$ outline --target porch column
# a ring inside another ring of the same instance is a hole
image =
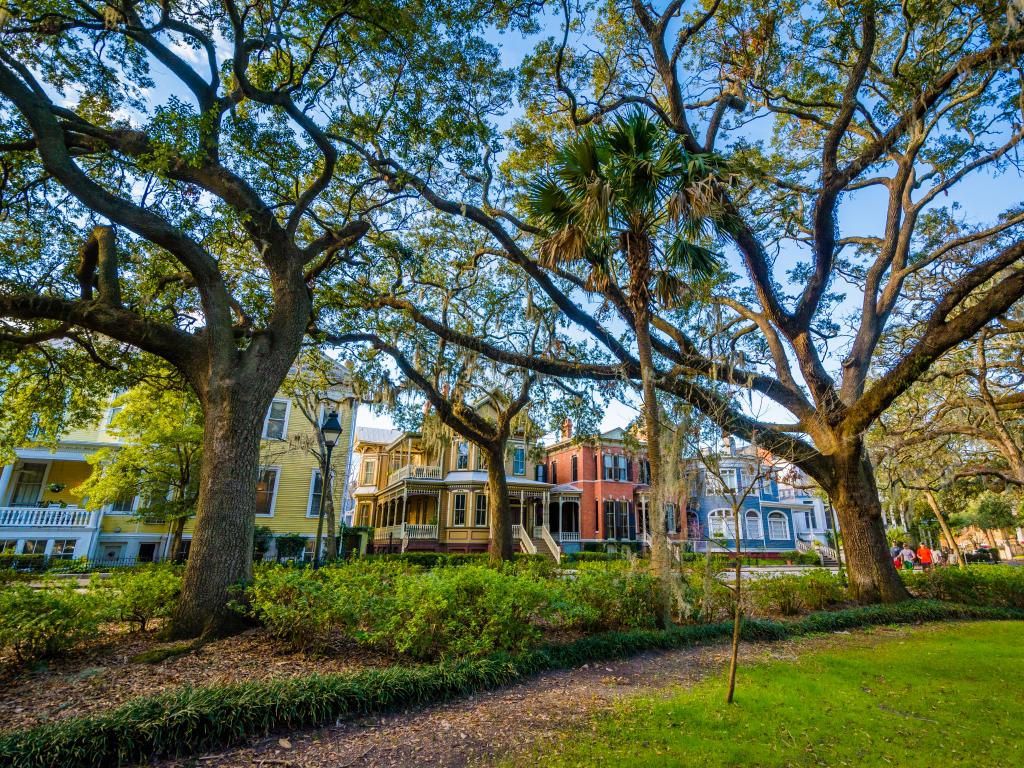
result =
[[[550,531],[549,500],[550,496],[546,491],[543,495],[542,519],[544,527]]]
[[[408,490],[407,488],[403,491],[402,506],[402,523],[406,523],[407,521]]]
[[[6,501],[8,487],[13,473],[14,463],[5,465],[0,473],[0,506],[4,505]]]
[[[526,518],[525,497],[525,493],[522,489],[520,492],[520,525],[526,530],[527,523]],[[530,525],[530,530],[532,531],[533,524],[531,520]]]
[[[643,495],[641,497],[641,520],[642,534],[641,538],[645,538],[647,531],[646,524],[647,526],[647,510],[646,506],[647,502],[647,496]]]
[[[558,515],[560,531],[563,534],[566,530],[564,515],[564,498],[560,496],[558,504]]]

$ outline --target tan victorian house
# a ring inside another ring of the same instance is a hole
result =
[[[430,550],[448,552],[473,552],[487,550],[491,521],[487,495],[487,471],[482,450],[458,436],[429,447],[419,433],[382,429],[358,428],[353,451],[361,457],[353,496],[355,501],[354,525],[373,526],[376,551]],[[506,450],[505,470],[513,523],[513,535],[521,551],[560,557],[561,549],[550,533],[550,515],[563,501],[563,493],[578,503],[579,491],[555,487],[543,480],[544,468],[523,436],[512,436]]]

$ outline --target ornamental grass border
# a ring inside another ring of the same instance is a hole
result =
[[[485,658],[413,667],[399,665],[360,672],[187,688],[138,698],[102,714],[68,719],[0,736],[0,765],[15,768],[109,768],[167,756],[183,756],[238,744],[273,732],[318,726],[364,715],[441,702],[470,693],[505,686],[543,672],[594,662],[618,659],[646,651],[682,648],[730,638],[731,622],[705,625],[687,625],[659,631],[608,632],[589,636],[567,644],[547,646],[517,654],[496,654]],[[833,632],[869,626],[949,620],[1024,619],[1024,609],[969,606],[936,601],[916,600],[894,605],[878,605],[814,613],[792,621],[744,620],[741,637],[746,641],[776,641],[810,634]]]

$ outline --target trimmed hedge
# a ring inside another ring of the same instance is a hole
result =
[[[670,630],[607,633],[514,655],[502,654],[475,660],[414,667],[396,667],[352,673],[192,688],[140,698],[102,714],[62,721],[0,736],[0,764],[13,768],[105,768],[161,756],[201,752],[278,730],[305,727],[366,714],[441,701],[472,692],[503,686],[544,671],[622,657],[648,650],[678,648],[730,637],[730,623],[681,626]],[[742,636],[746,641],[769,641],[875,625],[961,619],[1024,619],[1024,611],[950,604],[933,601],[914,601],[890,606],[872,606],[814,614],[789,622],[751,620],[744,622]]]

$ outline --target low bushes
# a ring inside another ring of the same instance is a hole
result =
[[[909,590],[916,596],[929,599],[936,599],[980,605],[1019,608],[1024,608],[1024,568],[998,565],[972,565],[964,568],[950,567],[934,568],[927,571],[902,571],[901,574]]]
[[[213,749],[281,729],[317,725],[351,717],[434,702],[475,691],[505,685],[546,670],[624,657],[641,651],[682,647],[729,638],[730,623],[687,626],[664,631],[617,632],[590,636],[568,644],[537,649],[513,655],[503,654],[461,662],[413,667],[398,667],[354,673],[192,688],[145,697],[96,716],[70,719],[0,736],[0,764],[14,768],[42,768],[58,764],[64,768],[96,768]],[[872,625],[955,619],[1023,619],[1022,610],[960,606],[924,600],[889,606],[876,606],[810,615],[792,622],[753,620],[743,623],[743,640],[777,640],[812,633],[843,630]]]
[[[546,632],[589,631],[654,627],[656,584],[649,575],[607,566],[581,567],[574,579],[555,579],[551,562],[525,558],[500,570],[472,564],[424,569],[405,560],[377,558],[327,567],[315,572],[294,570],[275,566],[259,569],[239,608],[264,624],[277,637],[300,649],[323,648],[339,641],[355,642],[384,652],[420,661],[457,656],[480,656],[499,651],[516,652],[539,643]]]
[[[746,583],[745,590],[753,606],[759,613],[792,616],[808,610],[814,611],[823,609],[839,604],[847,598],[846,590],[839,578],[830,572],[822,570],[800,575],[788,575],[766,576]]]
[[[151,620],[170,617],[176,607],[182,586],[180,568],[164,565],[150,565],[131,571],[115,572],[106,580],[98,580],[95,576],[92,584],[97,585],[110,597],[109,607],[113,616],[123,621],[137,625],[140,631],[145,631]]]
[[[11,649],[22,663],[63,654],[88,637],[94,636],[105,617],[106,606],[95,592],[79,592],[73,584],[35,589],[23,583],[13,583],[0,590],[0,647]]]

